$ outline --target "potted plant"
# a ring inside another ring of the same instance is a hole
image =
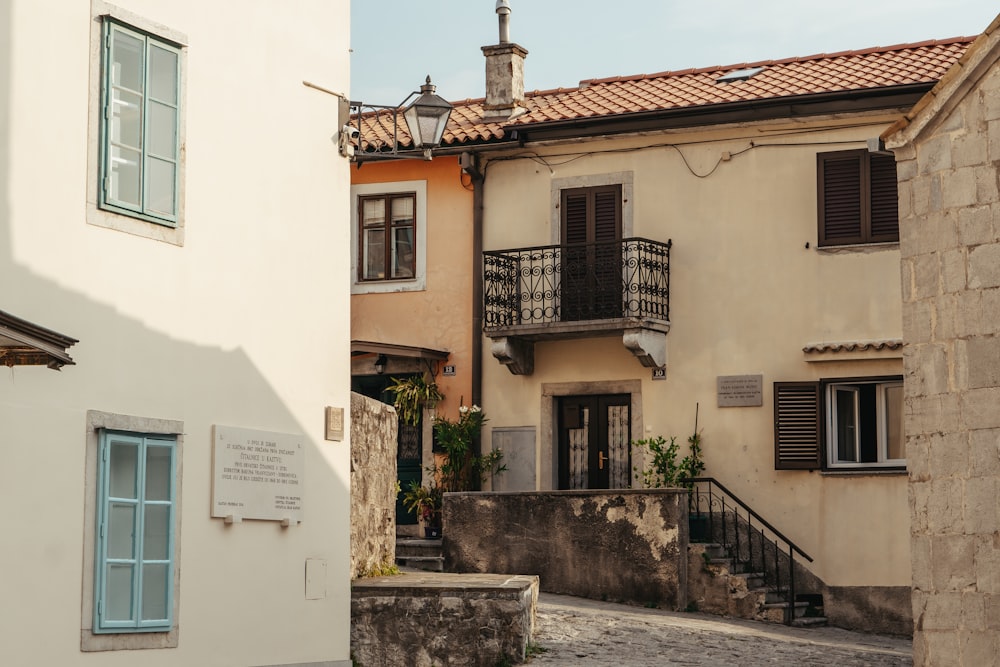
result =
[[[394,405],[401,420],[406,424],[415,425],[419,423],[422,410],[425,405],[432,410],[437,403],[444,398],[434,381],[427,382],[421,373],[404,378],[392,378],[393,384],[387,389],[395,394]]]
[[[434,539],[441,538],[442,521],[443,489],[432,481],[429,486],[424,486],[415,481],[411,481],[409,489],[404,493],[403,503],[407,510],[416,514],[424,527],[425,537]]]
[[[473,446],[480,436],[483,425],[488,419],[478,405],[469,406],[461,405],[459,409],[459,418],[454,421],[441,417],[436,417],[434,424],[434,440],[444,450],[444,457],[439,467],[433,471],[440,475],[442,485],[449,491],[457,492],[478,490],[488,476],[497,474],[506,470],[506,465],[502,463],[503,454],[500,449],[495,449],[482,456],[473,455]]]

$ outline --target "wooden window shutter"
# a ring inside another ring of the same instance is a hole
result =
[[[775,382],[774,387],[775,444],[775,470],[799,469],[819,469],[822,464],[821,454],[820,387],[819,382]]]
[[[846,154],[842,152],[818,154],[817,174],[818,179],[819,227],[819,245],[839,245],[864,242],[864,213],[862,205],[862,175],[864,166],[862,161],[867,154],[859,151],[852,151]]]
[[[898,188],[895,158],[890,155],[870,154],[870,180],[871,188],[870,197],[871,233],[870,241],[875,242],[899,241]]]
[[[586,192],[571,192],[563,191],[562,204],[563,223],[562,227],[563,243],[567,245],[584,243],[588,241],[587,236],[588,198]]]
[[[621,198],[619,186],[594,189],[594,242],[610,242],[620,239],[620,206]]]

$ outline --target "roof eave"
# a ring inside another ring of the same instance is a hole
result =
[[[857,113],[909,108],[934,86],[935,82],[806,95],[658,110],[654,111],[512,125],[505,128],[508,134],[514,134],[523,141],[533,141],[628,133],[644,131],[737,123],[851,112]]]
[[[75,363],[65,350],[79,341],[72,338],[1,311],[0,312],[0,365],[44,365],[57,370],[64,365],[71,365]]]

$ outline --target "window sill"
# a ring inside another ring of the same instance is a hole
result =
[[[821,476],[828,477],[849,477],[872,476],[904,476],[908,475],[908,471],[904,468],[846,468],[844,469],[827,469],[820,472]]]
[[[110,229],[178,246],[184,246],[184,239],[183,220],[179,219],[175,225],[170,225],[164,222],[156,222],[136,216],[128,215],[109,209],[100,208],[96,201],[88,202],[87,213],[87,223],[94,226]]]
[[[816,251],[821,254],[850,254],[879,252],[899,249],[899,241],[891,242],[869,243],[838,245],[816,246]]]
[[[383,280],[361,281],[357,281],[352,284],[351,294],[367,294],[392,293],[425,291],[425,280],[423,276],[412,278]]]

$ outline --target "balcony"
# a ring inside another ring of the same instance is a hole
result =
[[[484,331],[492,341],[492,354],[514,374],[530,375],[533,371],[533,346],[536,341],[620,335],[625,346],[647,367],[660,368],[666,365],[666,335],[669,330],[669,261],[671,241],[664,243],[641,238],[630,238],[617,241],[572,245],[559,245],[484,252]]]

